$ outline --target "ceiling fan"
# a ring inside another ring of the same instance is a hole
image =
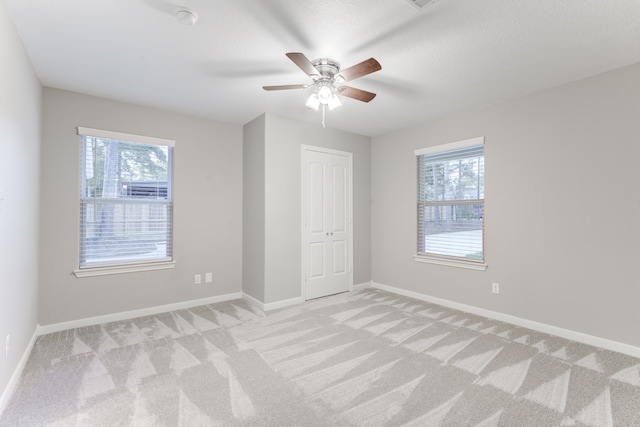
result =
[[[316,110],[322,105],[324,110],[325,105],[331,110],[340,106],[341,102],[337,95],[342,95],[363,102],[370,102],[377,94],[341,84],[372,73],[381,70],[381,66],[377,60],[373,58],[368,59],[348,68],[341,70],[339,62],[326,58],[322,58],[311,61],[303,54],[298,52],[290,52],[285,55],[292,61],[314,81],[309,84],[300,84],[269,86],[262,86],[265,91],[299,89],[315,87],[314,91],[306,103],[307,107]]]

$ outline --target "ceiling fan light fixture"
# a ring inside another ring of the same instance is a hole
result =
[[[320,103],[317,93],[313,92],[311,95],[308,99],[306,103],[306,107],[310,109],[312,109],[316,111],[319,109]]]
[[[188,9],[181,9],[176,12],[176,17],[179,22],[184,25],[188,26],[192,26],[196,24],[198,20],[198,17],[196,13]]]
[[[317,91],[317,95],[321,104],[328,104],[333,96],[333,92],[330,86],[328,85],[321,85]]]
[[[340,107],[342,104],[338,96],[334,94],[333,94],[329,100],[327,105],[328,105],[330,111]]]

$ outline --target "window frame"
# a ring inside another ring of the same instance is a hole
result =
[[[155,259],[141,260],[132,259],[100,264],[81,265],[82,236],[84,232],[82,228],[82,213],[83,198],[81,189],[82,173],[79,169],[78,206],[79,210],[77,234],[77,267],[73,272],[76,277],[86,277],[166,269],[171,269],[175,267],[175,259],[173,255],[174,229],[174,219],[173,210],[174,206],[173,197],[173,150],[175,146],[175,140],[103,130],[84,127],[77,127],[77,134],[79,138],[79,153],[80,165],[84,164],[82,157],[82,144],[86,136],[150,145],[156,145],[169,147],[170,157],[168,161],[167,193],[171,214],[170,224],[171,228],[170,238],[172,248],[170,256]],[[133,203],[141,203],[135,199],[131,199]]]
[[[485,197],[468,201],[464,199],[454,199],[433,203],[433,205],[466,205],[470,203],[478,204],[481,199],[482,211],[482,260],[477,260],[450,255],[426,253],[421,252],[418,250],[421,240],[423,244],[425,240],[421,231],[420,218],[420,209],[423,209],[426,202],[420,194],[420,171],[418,163],[422,155],[430,155],[441,154],[481,145],[483,146],[483,158],[484,156],[484,137],[478,137],[470,139],[418,149],[414,153],[416,157],[416,241],[414,260],[420,262],[461,268],[484,271],[487,267],[485,252],[484,230],[485,222]]]

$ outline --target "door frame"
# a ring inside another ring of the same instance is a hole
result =
[[[314,151],[322,153],[344,156],[348,158],[349,171],[348,174],[348,190],[349,194],[347,203],[349,211],[348,218],[348,239],[349,245],[347,255],[349,282],[349,292],[353,292],[354,281],[353,270],[353,165],[353,153],[316,146],[301,144],[301,151],[301,234],[301,294],[303,301],[307,301],[306,294],[306,284],[308,273],[307,253],[308,243],[306,228],[307,213],[306,206],[306,190],[307,186],[306,163],[306,155],[307,151]]]

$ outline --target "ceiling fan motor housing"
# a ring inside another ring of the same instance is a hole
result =
[[[325,80],[333,80],[336,75],[340,69],[340,65],[337,61],[330,59],[322,58],[311,61],[312,65],[317,69],[320,75],[318,79]]]

